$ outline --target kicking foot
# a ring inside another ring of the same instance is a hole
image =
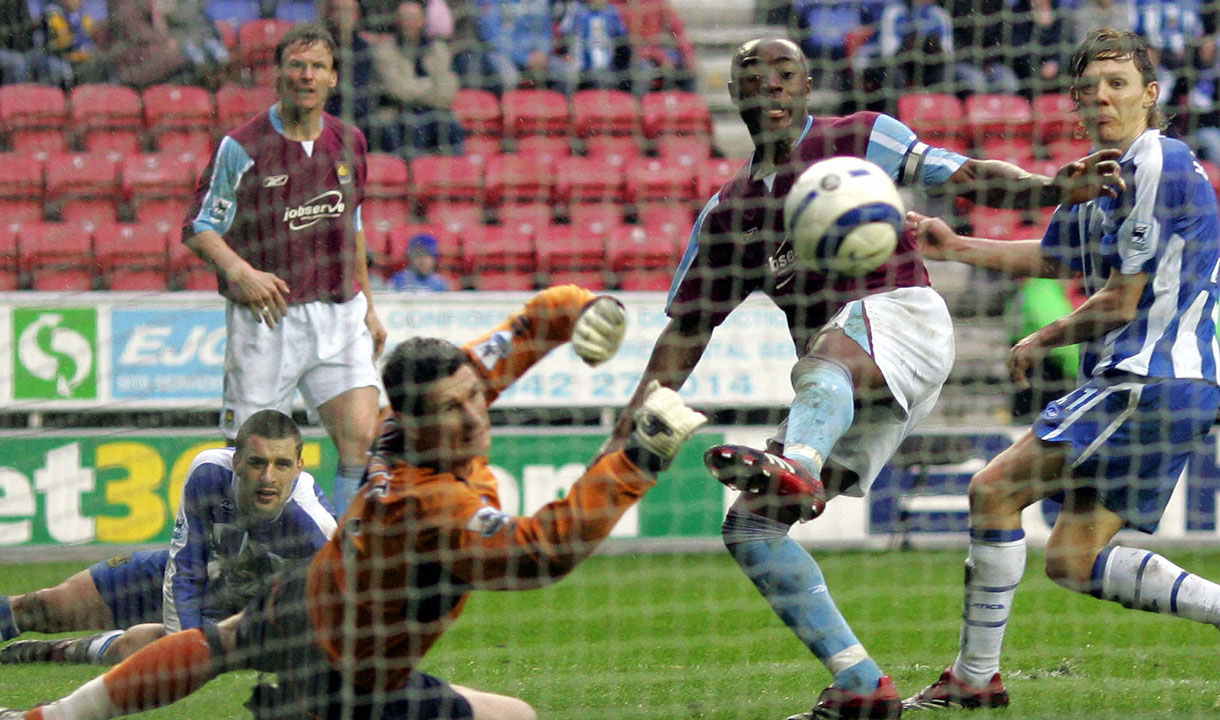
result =
[[[705,464],[714,477],[728,487],[779,503],[777,515],[796,515],[792,520],[809,521],[822,513],[826,503],[825,489],[820,480],[799,464],[778,455],[740,445],[720,445],[709,449],[704,456]]]
[[[904,708],[908,710],[921,710],[1002,708],[1009,706],[1010,698],[997,672],[986,687],[981,689],[970,687],[953,675],[952,668],[947,668],[936,682],[928,686],[917,694],[903,701]]]
[[[881,678],[876,690],[868,695],[859,695],[832,686],[823,690],[816,705],[809,712],[791,716],[786,720],[886,720],[900,718],[903,708],[903,702],[888,675]]]

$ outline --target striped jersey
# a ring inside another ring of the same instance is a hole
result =
[[[366,175],[367,142],[360,130],[328,114],[323,114],[321,136],[309,142],[286,139],[278,103],[223,137],[198,188],[182,234],[185,239],[205,230],[217,231],[234,251],[258,270],[275,274],[288,284],[290,305],[315,301],[346,302],[357,292],[355,273],[356,233],[361,229],[359,211]],[[220,279],[220,294],[230,297],[223,275]]]
[[[881,166],[897,184],[929,188],[945,183],[967,160],[962,155],[923,144],[909,128],[890,116],[864,111],[843,117],[810,117],[794,150],[794,160],[770,172],[757,166],[753,158],[709,200],[698,217],[673,282],[666,313],[687,327],[716,327],[755,289],[768,295],[785,314],[794,341],[800,349],[843,304],[865,296],[902,287],[926,286],[930,283],[912,233],[902,233],[892,259],[862,277],[827,276],[799,266],[784,229],[783,208],[785,196],[802,172],[817,161],[834,156],[860,156]]]
[[[1122,173],[1128,188],[1116,199],[1104,197],[1072,207],[1058,207],[1042,240],[1042,253],[1082,273],[1087,296],[1103,288],[1111,271],[1129,275],[1146,272],[1150,278],[1138,305],[1136,319],[1083,346],[1081,372],[1087,378],[1115,372],[1155,378],[1201,379],[1216,382],[1218,349],[1216,335],[1218,257],[1220,253],[1220,221],[1215,194],[1204,171],[1187,145],[1151,128],[1135,140],[1121,159]]]

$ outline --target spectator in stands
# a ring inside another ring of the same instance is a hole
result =
[[[1137,5],[1135,32],[1144,37],[1156,54],[1157,78],[1160,85],[1159,103],[1171,105],[1180,97],[1192,92],[1195,76],[1193,65],[1196,55],[1202,46],[1214,42],[1203,36],[1203,24],[1198,0],[1144,0]]]
[[[944,0],[952,18],[955,53],[960,67],[974,66],[982,71],[988,92],[1016,93],[1019,85],[1017,77],[1010,67],[1012,61],[1011,16],[1009,0]],[[977,87],[977,80],[970,84]],[[965,95],[969,91],[957,93]]]
[[[1109,27],[1118,30],[1133,30],[1135,22],[1134,8],[1131,0],[1082,0],[1072,11],[1073,36],[1072,42],[1079,44],[1092,29]]]
[[[186,78],[189,61],[179,45],[171,35],[159,0],[108,0],[108,20],[103,31],[99,32],[98,43],[102,48],[107,62],[114,68],[120,82],[138,88],[142,88],[161,83],[182,81]]]
[[[231,66],[230,52],[225,45],[215,24],[206,12],[206,3],[201,0],[160,0],[163,4],[167,26],[171,35],[178,44],[191,63],[196,83],[215,90],[230,72]]]
[[[847,37],[867,25],[866,6],[856,0],[795,0],[792,18],[795,24],[793,37],[799,44],[808,60],[815,87],[829,87],[847,91],[849,86],[847,68]]]
[[[438,239],[431,235],[422,233],[415,236],[409,241],[407,255],[408,267],[391,276],[390,283],[391,289],[398,291],[425,292],[445,292],[451,289],[447,279],[436,272],[439,259]]]
[[[1068,79],[1060,70],[1069,58],[1074,46],[1069,46],[1069,39],[1073,34],[1070,20],[1065,10],[1061,9],[1059,0],[1017,0],[1012,10],[1017,19],[1012,28],[1013,40],[1012,46],[1018,51],[1011,62],[1021,83],[1020,92],[1028,98],[1042,93],[1067,91]]]
[[[338,44],[338,50],[335,59],[338,84],[332,89],[325,110],[358,126],[366,136],[370,136],[372,128],[370,123],[372,106],[373,85],[372,46],[357,29],[361,18],[361,6],[357,0],[324,0],[322,8],[322,22]]]
[[[82,0],[62,0],[47,4],[43,12],[46,52],[44,72],[46,81],[69,89],[79,83],[102,82],[107,74],[94,38],[94,19],[82,6]]]
[[[460,155],[464,153],[464,131],[451,108],[458,88],[458,78],[452,67],[452,55],[445,40],[426,36],[426,7],[418,0],[407,0],[398,4],[394,35],[373,45],[372,62],[380,102],[371,121],[373,145],[383,152],[400,153],[409,157],[431,153]]]
[[[426,7],[427,22],[426,27],[428,37],[435,38],[449,39],[453,37],[455,29],[455,23],[454,14],[445,0],[427,0]]]
[[[485,44],[483,67],[494,72],[503,88],[549,88],[567,91],[571,89],[567,84],[566,62],[555,53],[552,9],[548,0],[479,0],[478,38]]]
[[[369,286],[370,290],[376,292],[386,291],[390,289],[389,282],[384,273],[383,267],[378,255],[380,254],[369,248],[366,248],[366,265],[368,270]]]
[[[590,88],[631,89],[629,73],[631,54],[630,40],[627,28],[617,9],[606,0],[574,0],[567,7],[558,29],[565,43],[573,75],[571,84],[580,89]]]
[[[629,25],[633,62],[639,75],[634,82],[636,92],[670,89],[690,91],[695,90],[694,73],[694,49],[686,34],[682,20],[666,0],[630,0],[631,18]]]
[[[1214,163],[1220,163],[1220,105],[1216,93],[1220,71],[1214,38],[1220,30],[1220,1],[1211,0],[1202,7],[1201,16],[1205,38],[1211,40],[1200,46],[1199,62],[1203,69],[1196,86],[1197,92],[1191,106],[1191,133],[1196,154]],[[1204,102],[1209,96],[1211,102]]]
[[[35,57],[34,38],[37,25],[31,17],[28,2],[24,0],[0,0],[0,83],[9,84],[29,81],[31,73],[31,64]]]

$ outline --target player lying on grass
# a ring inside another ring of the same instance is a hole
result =
[[[398,346],[388,357],[382,376],[392,409],[381,429],[365,480],[338,532],[308,567],[285,574],[237,615],[215,626],[168,635],[63,699],[27,712],[1,711],[2,720],[96,720],[152,709],[188,695],[222,671],[245,668],[279,673],[279,691],[257,694],[256,717],[328,718],[533,720],[535,711],[523,700],[449,684],[415,669],[430,648],[460,614],[471,590],[518,590],[542,587],[563,577],[595,549],[622,515],[652,486],[685,441],[707,418],[685,407],[674,391],[656,388],[639,409],[635,431],[621,450],[603,455],[558,499],[526,518],[501,511],[497,483],[486,459],[491,443],[488,403],[550,350],[571,339],[577,353],[591,364],[608,358],[621,342],[626,317],[618,301],[567,286],[543,291],[493,332],[461,349],[440,339],[414,338]]]
[[[337,525],[323,493],[309,473],[303,470],[301,433],[292,418],[272,409],[252,414],[238,431],[235,448],[211,449],[198,453],[188,470],[173,536],[168,549],[141,551],[100,562],[53,587],[0,599],[0,637],[7,640],[27,631],[49,633],[100,630],[105,632],[83,638],[19,641],[0,648],[0,663],[51,661],[115,663],[166,633],[216,623],[241,609],[272,572],[292,563],[305,563],[333,534]]]
[[[1071,61],[1072,95],[1096,147],[1120,149],[1127,187],[1120,196],[1057,209],[1041,241],[1001,241],[957,236],[943,221],[910,214],[926,255],[1020,275],[1048,277],[1082,275],[1088,299],[1075,311],[1019,341],[1007,355],[1014,382],[1028,386],[1028,375],[1050,348],[1083,342],[1080,388],[1046,406],[1030,430],[973,477],[970,484],[970,537],[960,651],[954,664],[934,683],[905,702],[908,709],[1004,707],[1010,700],[999,673],[1001,647],[1017,586],[1025,569],[1026,549],[1021,512],[1046,497],[1063,501],[1046,548],[1045,573],[1063,587],[1134,608],[1220,625],[1220,586],[1178,567],[1157,553],[1110,543],[1121,528],[1154,532],[1189,456],[1200,449],[1220,406],[1215,320],[1220,229],[1216,195],[1187,144],[1161,135],[1156,71],[1147,42],[1129,31],[1093,30],[1077,49]]]
[[[784,312],[798,359],[790,374],[795,393],[787,419],[765,451],[728,445],[707,454],[708,467],[720,481],[748,492],[729,511],[721,533],[729,552],[777,613],[834,678],[811,711],[790,718],[895,717],[901,712],[901,697],[835,606],[817,562],[788,535],[792,522],[816,515],[829,495],[862,496],[904,438],[933,409],[955,357],[952,322],[942,297],[933,289],[911,234],[904,235],[891,259],[864,276],[824,275],[800,265],[784,230],[784,202],[797,177],[815,161],[846,154],[875,162],[898,184],[940,193],[961,194],[986,203],[1026,206],[1090,199],[1120,184],[1115,151],[1105,151],[1064,166],[1054,178],[1032,175],[1006,162],[974,160],[921,142],[911,129],[889,116],[866,111],[843,117],[812,117],[807,111],[812,82],[801,48],[785,38],[745,42],[732,57],[730,93],[756,147],[750,161],[705,204],[675,277],[666,311],[671,319],[655,345],[636,394],[615,430],[620,438],[631,428],[631,412],[653,378],[670,388],[680,388],[702,356],[716,327],[753,291],[764,292]]]

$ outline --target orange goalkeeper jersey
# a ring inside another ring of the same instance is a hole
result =
[[[357,495],[334,537],[317,555],[310,568],[307,590],[310,615],[317,642],[338,672],[352,673],[360,690],[391,690],[401,685],[432,645],[459,616],[469,591],[477,589],[506,590],[537,588],[561,578],[593,551],[625,513],[656,481],[619,451],[602,457],[571,487],[567,495],[526,518],[501,512],[497,482],[483,457],[466,479],[410,465],[400,458],[402,438],[393,422],[386,422],[376,444],[368,480]],[[569,339],[575,318],[594,296],[571,285],[544,291],[498,328],[466,347],[488,384],[489,401],[550,350]]]

